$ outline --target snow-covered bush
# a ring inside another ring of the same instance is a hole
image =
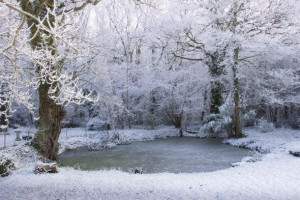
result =
[[[273,131],[275,129],[274,124],[269,122],[265,119],[260,119],[258,123],[258,127],[261,132],[264,133]]]
[[[156,116],[153,114],[147,113],[143,115],[143,124],[153,130],[154,128],[155,130],[156,124]]]
[[[225,132],[230,133],[232,129],[233,123],[233,121],[231,117],[222,115],[223,114],[211,114],[204,119],[202,128],[201,129],[202,131],[211,133],[212,134],[217,134],[223,132]]]
[[[100,120],[100,119],[96,117],[94,118],[93,118],[88,122],[86,126],[87,130],[91,130],[93,131],[97,130],[97,131],[101,130],[105,130],[107,129],[109,125],[104,121]]]
[[[203,123],[203,125],[201,129],[202,131],[212,133],[210,134],[215,134],[219,133],[226,132],[230,135],[232,134],[234,123],[234,119],[233,106],[228,104],[224,104],[219,108],[220,112],[220,114],[211,114],[204,118]]]
[[[227,103],[223,104],[223,105],[219,107],[219,110],[221,115],[231,117],[233,120],[234,116],[234,105],[232,104],[228,104]]]
[[[14,164],[11,162],[12,161],[8,159],[3,157],[0,157],[0,175],[1,177],[8,176],[10,172],[10,170],[14,168]]]
[[[227,131],[231,131],[229,130],[232,129],[233,124],[232,123],[232,118],[221,114],[212,114],[205,117],[205,119],[203,121],[203,125],[201,129],[202,131],[212,133],[210,134],[215,134]]]
[[[256,118],[256,114],[255,110],[250,110],[249,112],[245,113],[242,117],[242,122],[244,126],[254,126],[255,124]]]

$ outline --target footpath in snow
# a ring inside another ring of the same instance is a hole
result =
[[[1,155],[9,157],[17,163],[19,170],[13,171],[10,176],[0,179],[0,199],[100,199],[289,199],[293,200],[300,199],[300,158],[293,156],[288,152],[300,150],[300,133],[296,130],[279,129],[269,133],[261,133],[254,129],[248,129],[246,138],[226,140],[223,142],[236,146],[249,148],[264,153],[257,162],[248,162],[256,159],[244,159],[234,167],[218,171],[206,173],[189,173],[174,174],[170,173],[148,174],[132,174],[113,170],[105,171],[81,171],[63,167],[58,174],[33,174],[33,166],[39,159],[32,147],[26,145],[24,141],[14,142],[15,134],[8,135],[8,148],[0,151]],[[82,146],[89,146],[93,148],[108,148],[118,144],[125,144],[135,141],[141,141],[178,135],[178,130],[166,127],[154,131],[146,130],[131,130],[99,133],[95,132],[86,132],[80,129],[64,129],[60,139],[61,147],[60,152]],[[203,136],[201,133],[195,136]]]

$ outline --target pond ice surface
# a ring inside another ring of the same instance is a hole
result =
[[[77,150],[73,150],[62,153],[59,157],[59,163],[64,166],[69,166],[86,170],[115,169],[119,169],[123,171],[128,171],[132,168],[142,168],[145,173],[158,173],[162,172],[179,173],[205,172],[214,171],[230,167],[232,163],[240,161],[244,157],[248,155],[248,150],[230,146],[223,144],[220,139],[208,138],[201,139],[197,138],[178,138],[158,139],[154,141],[141,142],[137,142],[127,145],[121,145],[111,149],[105,149],[97,151],[92,151],[82,148]]]

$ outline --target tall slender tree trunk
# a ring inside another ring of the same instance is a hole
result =
[[[131,67],[130,54],[129,56],[127,52],[126,57],[126,107],[128,114],[127,112],[127,116],[128,128],[131,129],[131,120],[129,110],[129,70]]]
[[[234,105],[235,129],[235,137],[242,137],[242,126],[240,118],[240,99],[239,88],[238,69],[237,67],[238,63],[239,52],[239,48],[235,48],[237,49],[234,49],[234,64],[232,68],[233,74],[234,98]]]
[[[131,129],[132,127],[131,121],[131,117],[129,111],[129,70],[131,69],[132,65],[133,54],[130,50],[130,47],[128,45],[130,45],[130,42],[129,44],[130,39],[128,33],[127,36],[127,42],[128,42],[127,46],[123,45],[125,46],[126,56],[126,102],[127,116],[128,128]]]
[[[240,98],[239,85],[238,70],[239,56],[240,50],[238,46],[236,46],[234,49],[234,62],[232,67],[233,75],[233,79],[234,99],[234,103],[235,131],[235,137],[237,137],[238,138],[243,136],[242,131],[242,126],[240,118]],[[236,34],[236,29],[238,24],[237,20],[238,16],[238,8],[237,1],[234,2],[233,21],[233,33]],[[236,42],[236,40],[234,45],[237,45]]]

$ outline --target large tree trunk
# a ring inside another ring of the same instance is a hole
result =
[[[43,155],[47,158],[52,160],[56,160],[59,146],[58,141],[59,136],[61,131],[61,121],[63,117],[63,110],[62,106],[56,104],[54,100],[49,97],[49,90],[51,85],[46,82],[41,82],[38,90],[39,94],[39,129],[37,134],[33,142],[34,147]],[[34,36],[31,41],[31,45],[32,49],[42,49],[45,45],[52,48],[52,55],[56,54],[56,49],[50,34],[46,32],[43,32],[37,28],[37,22],[33,19],[27,16],[27,23],[29,28],[30,26],[31,37]],[[29,13],[37,18],[44,19],[47,13],[47,8],[53,9],[54,1],[50,0],[40,1],[36,0],[32,2],[28,0],[21,0],[21,6],[24,11]],[[44,24],[47,27],[49,27],[49,23],[54,23],[54,17],[50,16],[48,21],[46,20]],[[59,74],[63,66],[53,66],[53,70]],[[47,41],[42,40],[42,33],[49,37]],[[59,92],[59,88],[57,88],[56,93],[58,96]],[[37,72],[38,74],[40,70],[38,66]],[[58,83],[52,83],[53,86]]]
[[[61,131],[61,120],[63,119],[64,113],[63,107],[55,103],[54,100],[49,97],[48,93],[50,86],[49,84],[41,84],[39,88],[39,128],[38,133],[35,138],[33,143],[35,148],[47,158],[52,160],[56,160],[59,147],[58,139]]]

